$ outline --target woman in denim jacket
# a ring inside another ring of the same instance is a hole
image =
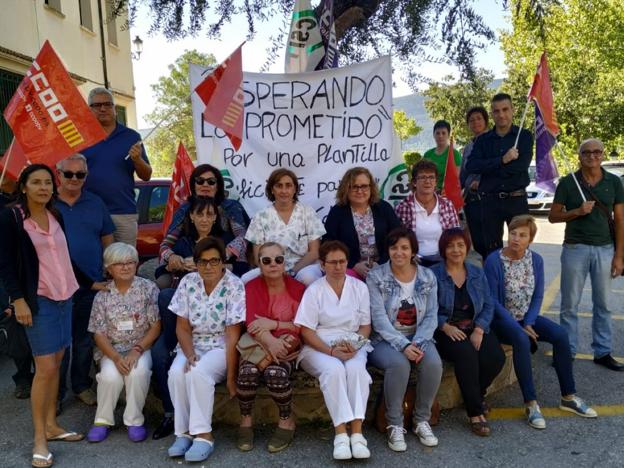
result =
[[[432,338],[437,325],[437,283],[433,273],[415,262],[418,246],[416,237],[412,230],[401,227],[390,232],[387,239],[390,261],[374,268],[369,272],[367,279],[370,295],[373,332],[370,337],[375,349],[368,355],[370,364],[385,371],[384,382],[384,395],[388,425],[388,446],[395,451],[405,451],[403,420],[403,401],[412,368],[417,372],[416,400],[413,417],[413,430],[423,445],[434,447],[439,443],[428,424],[431,414],[431,407],[438,390],[442,373],[442,364]]]
[[[445,263],[436,264],[431,268],[438,281],[438,328],[435,333],[436,346],[442,358],[453,363],[456,377],[464,402],[469,419],[472,432],[480,436],[489,436],[490,428],[485,418],[487,410],[484,399],[487,389],[504,366],[505,356],[494,333],[489,333],[489,329],[494,313],[494,304],[485,274],[481,268],[465,262],[466,257],[471,245],[470,238],[467,232],[459,227],[444,230],[439,241],[439,252]]]

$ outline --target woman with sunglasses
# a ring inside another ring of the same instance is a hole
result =
[[[402,224],[390,204],[380,199],[378,188],[370,171],[362,166],[348,169],[341,179],[336,195],[336,204],[330,210],[325,223],[326,234],[324,240],[340,240],[348,246],[350,254],[347,273],[364,281],[371,267],[378,263],[384,263],[388,260],[386,243],[387,233]]]
[[[188,201],[180,206],[173,215],[171,223],[167,229],[167,233],[161,244],[159,254],[161,264],[168,265],[173,271],[185,269],[184,258],[173,251],[173,246],[180,237],[184,221],[190,207],[191,199],[199,197],[209,197],[215,200],[218,212],[218,222],[223,233],[227,233],[229,239],[226,244],[226,263],[246,262],[247,250],[247,243],[245,239],[245,235],[249,222],[249,217],[242,206],[238,201],[226,198],[224,180],[220,170],[209,164],[201,164],[195,168],[191,175],[191,195]],[[161,283],[159,287],[168,286]],[[234,273],[243,274],[239,271]]]
[[[34,431],[32,467],[49,467],[55,462],[47,444],[52,441],[74,442],[83,439],[84,435],[61,428],[56,419],[56,403],[59,384],[60,367],[65,350],[71,344],[72,312],[72,295],[79,289],[79,283],[89,288],[93,282],[72,265],[63,226],[62,217],[52,204],[57,192],[55,177],[51,169],[44,164],[33,164],[23,169],[18,180],[16,205],[0,210],[0,231],[2,238],[2,247],[0,251],[0,278],[11,301],[17,322],[23,325],[31,348],[35,364],[35,372],[31,392],[32,416]]]
[[[253,256],[254,260],[258,258],[259,246],[266,242],[277,242],[285,248],[286,272],[307,286],[320,277],[322,273],[317,264],[320,241],[325,232],[323,225],[313,208],[298,202],[299,183],[296,175],[290,170],[281,168],[272,172],[267,181],[265,192],[267,198],[271,201],[272,205],[256,213],[251,222],[245,236],[247,240],[253,244]],[[243,281],[247,282],[261,274],[258,268],[250,271],[243,276]]]
[[[325,276],[316,281],[306,289],[293,323],[301,328],[301,333],[305,344],[298,359],[302,368],[311,375],[319,379],[321,390],[335,430],[333,458],[338,460],[370,458],[370,452],[362,432],[362,424],[365,417],[370,385],[372,380],[366,369],[367,355],[370,348],[367,341],[371,328],[369,293],[365,283],[346,274],[349,250],[341,241],[325,241],[320,248],[319,255]],[[346,431],[349,424],[352,436]]]
[[[236,345],[240,337],[241,324],[245,318],[245,297],[243,282],[225,267],[226,249],[223,242],[219,238],[207,237],[196,244],[193,255],[198,271],[189,273],[182,279],[168,309],[178,316],[176,329],[178,341],[177,355],[170,367],[168,385],[174,408],[174,424],[176,440],[168,450],[169,457],[184,457],[187,462],[198,462],[207,459],[214,450],[214,438],[212,434],[212,420],[215,385],[225,380],[231,397],[236,396],[236,377],[238,370],[238,355]]]
[[[278,425],[268,444],[269,452],[274,453],[285,449],[293,440],[295,429],[295,421],[292,415],[292,389],[290,378],[295,366],[294,359],[297,357],[300,345],[299,328],[292,323],[305,289],[304,285],[285,274],[285,260],[283,247],[273,242],[268,242],[259,247],[259,262],[261,275],[246,284],[245,289],[247,301],[246,320],[247,330],[266,351],[272,363],[262,368],[248,361],[242,361],[239,366],[237,385],[237,394],[242,418],[239,430],[237,446],[242,451],[250,451],[253,447],[253,426],[252,413],[257,389],[262,379],[279,410],[279,420]]]

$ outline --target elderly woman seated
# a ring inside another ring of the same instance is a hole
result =
[[[129,440],[136,442],[146,439],[147,433],[144,423],[143,409],[150,382],[152,361],[149,348],[160,333],[160,322],[157,306],[158,288],[149,280],[135,276],[138,260],[138,254],[135,248],[127,244],[117,242],[107,247],[103,254],[104,266],[113,279],[107,291],[100,291],[95,297],[91,313],[88,331],[93,333],[97,349],[94,356],[99,363],[100,370],[96,377],[98,383],[97,392],[97,408],[94,425],[89,432],[87,438],[91,442],[101,442],[107,437],[111,427],[115,425],[114,412],[122,387],[126,386],[126,406],[123,416],[124,423],[127,427]]]
[[[196,462],[205,460],[214,451],[214,439],[212,433],[212,419],[215,385],[225,379],[231,396],[236,394],[236,381],[238,355],[236,347],[240,334],[240,326],[245,316],[245,297],[243,282],[225,267],[226,251],[223,242],[219,238],[207,237],[196,244],[194,251],[194,258],[198,271],[190,273],[183,278],[169,306],[170,310],[178,316],[176,331],[178,341],[177,354],[169,372],[169,389],[174,408],[174,425],[176,440],[168,451],[170,457],[184,456],[186,461]]]
[[[337,460],[370,458],[366,440],[362,434],[362,425],[365,415],[371,378],[366,369],[367,354],[370,347],[367,339],[371,330],[370,306],[368,289],[362,281],[346,275],[349,250],[342,242],[333,240],[323,243],[319,252],[321,266],[327,275],[312,283],[306,290],[293,323],[300,326],[304,344],[299,358],[302,369],[320,380],[320,387],[335,430],[333,458]],[[347,435],[347,424],[350,424],[352,436]]]
[[[237,392],[242,418],[239,430],[238,448],[244,452],[253,449],[253,429],[252,412],[257,389],[262,378],[279,410],[279,424],[268,445],[269,452],[278,452],[289,446],[294,436],[295,421],[291,414],[292,410],[292,389],[290,378],[300,346],[299,328],[292,323],[305,289],[304,285],[285,274],[284,249],[277,243],[270,242],[262,245],[259,250],[259,261],[261,276],[250,281],[245,287],[247,302],[246,322],[248,331],[251,336],[244,336],[251,345],[246,348],[242,347],[243,338],[238,348],[241,352],[241,360],[237,382]],[[262,348],[263,352],[258,353],[258,343]]]

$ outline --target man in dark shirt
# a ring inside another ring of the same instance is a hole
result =
[[[475,212],[480,214],[480,222],[471,223],[470,230],[475,249],[485,259],[487,255],[503,246],[504,223],[509,223],[514,216],[528,213],[526,188],[529,183],[528,169],[533,155],[533,137],[530,132],[513,125],[513,108],[511,98],[508,94],[500,93],[493,97],[491,103],[491,114],[496,126],[492,129],[476,138],[470,157],[466,165],[467,174],[476,174],[480,176],[478,191],[469,202],[474,204]]]

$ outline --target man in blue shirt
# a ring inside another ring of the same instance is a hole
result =
[[[87,160],[90,176],[84,188],[99,196],[103,200],[109,211],[115,225],[114,240],[135,246],[138,226],[137,212],[134,189],[134,172],[141,180],[148,181],[153,172],[138,133],[117,122],[113,96],[109,89],[98,87],[89,92],[88,102],[92,111],[108,135],[106,139],[82,151]]]
[[[528,169],[533,155],[533,137],[530,132],[513,125],[513,108],[511,98],[508,94],[498,93],[491,99],[491,114],[496,126],[491,130],[477,137],[466,165],[466,173],[480,175],[478,191],[466,202],[472,204],[471,211],[479,215],[477,222],[471,222],[469,226],[475,249],[485,259],[489,253],[503,247],[503,239],[504,224],[509,223],[514,216],[528,213],[528,206],[526,188],[529,183]]]
[[[58,198],[54,206],[62,213],[71,260],[94,282],[90,289],[81,288],[73,296],[72,346],[71,381],[73,393],[87,405],[94,405],[98,402],[92,388],[92,380],[89,375],[93,356],[93,338],[87,330],[93,301],[98,290],[107,289],[104,280],[103,251],[113,240],[114,224],[103,201],[96,195],[83,189],[88,172],[86,158],[80,154],[76,154],[56,164],[59,178]],[[62,402],[66,392],[66,376],[70,359],[70,353],[66,352],[61,367],[61,376],[59,390],[59,402]]]

